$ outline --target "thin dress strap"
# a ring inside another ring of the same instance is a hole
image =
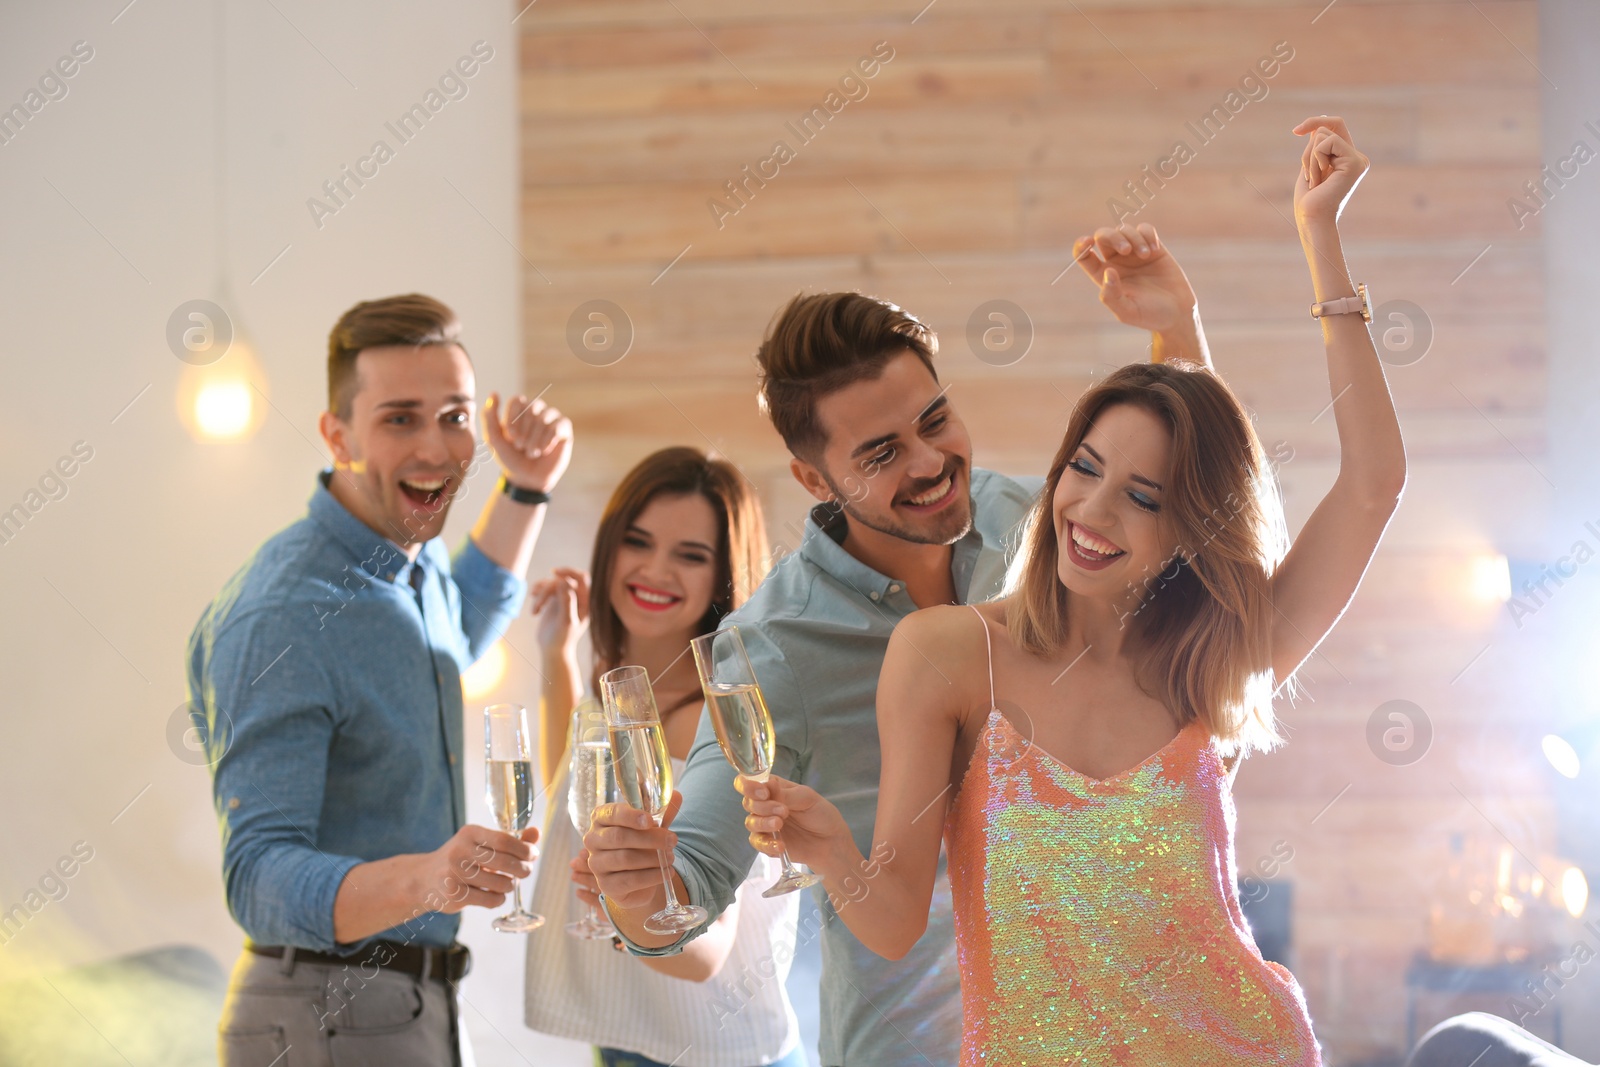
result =
[[[996,707],[993,673],[992,656],[992,643],[989,628],[986,620],[975,605],[967,605],[977,614],[984,629],[986,645],[986,652],[988,667],[989,686],[991,699],[990,710],[993,711]]]

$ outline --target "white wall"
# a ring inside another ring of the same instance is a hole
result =
[[[0,750],[0,910],[15,904],[76,841],[87,841],[95,855],[0,953],[0,980],[171,943],[196,943],[230,966],[242,938],[225,911],[207,772],[175,756],[165,730],[184,698],[183,645],[201,609],[259,541],[301,514],[321,459],[315,443],[327,331],[343,309],[360,299],[419,289],[449,302],[463,318],[482,390],[519,387],[518,206],[515,9],[495,0],[451,4],[226,0],[227,267],[236,301],[229,309],[254,340],[276,410],[248,445],[200,444],[175,417],[180,364],[164,341],[168,314],[187,299],[215,298],[215,6],[191,0],[111,0],[87,5],[8,5],[0,16],[0,107],[17,103],[57,59],[85,40],[94,55],[0,152],[0,300],[5,418],[0,419],[0,510],[10,509],[77,440],[92,446],[93,456],[0,552],[4,731]],[[575,1046],[544,1043],[520,1027],[520,940],[494,934],[476,917],[463,932],[480,957],[464,992],[481,1062],[585,1063]],[[383,130],[480,39],[495,50],[462,99],[450,101],[406,146]],[[396,157],[318,229],[305,201],[383,137]],[[489,483],[485,475],[452,520],[451,542],[462,536]],[[528,691],[523,668],[506,685]],[[564,558],[547,546],[539,566]]]

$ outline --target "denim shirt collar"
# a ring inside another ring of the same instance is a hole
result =
[[[860,561],[842,546],[849,529],[842,511],[836,507],[823,503],[814,506],[809,514],[800,549],[801,555],[872,601],[881,602],[893,594],[903,593],[905,586],[904,580],[889,577]],[[985,546],[974,515],[974,523],[967,533],[952,545],[951,570],[953,585],[959,599],[964,602],[977,561]],[[974,499],[974,513],[978,504]]]
[[[426,572],[424,557],[428,546],[419,551],[415,563],[407,559],[404,550],[393,541],[378,534],[354,515],[330,492],[328,485],[333,473],[330,467],[317,474],[317,483],[308,506],[308,514],[329,537],[349,554],[369,580],[382,580],[395,583],[409,583],[413,567]]]

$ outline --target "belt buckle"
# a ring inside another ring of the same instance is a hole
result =
[[[456,983],[470,973],[472,957],[469,947],[457,942],[444,951],[445,961],[444,971],[449,977],[449,982]]]

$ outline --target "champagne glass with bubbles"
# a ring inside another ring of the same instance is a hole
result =
[[[646,671],[640,666],[624,666],[607,672],[599,679],[618,793],[627,804],[649,815],[659,823],[673,791],[673,771],[660,718]],[[704,924],[710,916],[703,908],[679,903],[663,851],[658,853],[668,905],[643,922],[644,929],[657,934],[680,933]]]
[[[604,712],[600,703],[591,697],[582,701],[574,708],[571,727],[572,745],[570,760],[567,813],[580,837],[588,832],[595,808],[616,800],[616,786]],[[583,939],[609,939],[616,932],[610,924],[602,921],[594,908],[586,906],[582,918],[566,925],[566,930],[572,936]]]
[[[717,739],[726,759],[744,778],[764,783],[771,774],[775,747],[773,724],[737,626],[695,638],[691,645]],[[779,840],[783,868],[778,880],[762,894],[766,897],[778,896],[818,883],[820,876],[795,866]]]
[[[533,741],[525,707],[519,704],[496,704],[485,707],[486,785],[487,804],[499,828],[505,832],[518,836],[532,821],[535,794],[533,771]],[[492,927],[500,932],[521,933],[536,929],[544,923],[544,917],[523,910],[519,879],[514,878],[512,889],[513,909],[493,921]]]

